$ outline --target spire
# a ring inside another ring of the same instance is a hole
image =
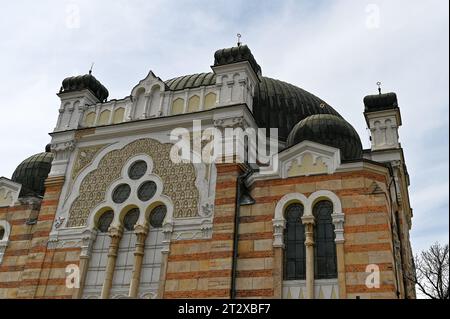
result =
[[[378,91],[381,96],[381,84],[383,84],[379,81],[376,83],[378,87]]]

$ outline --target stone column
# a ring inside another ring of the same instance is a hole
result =
[[[108,253],[108,258],[105,273],[105,277],[101,293],[101,299],[108,299],[112,285],[113,278],[118,251],[120,240],[122,236],[123,232],[123,226],[116,227],[118,226],[112,226],[109,230],[109,236],[111,237],[111,241]]]
[[[141,274],[142,264],[144,255],[145,241],[148,234],[148,226],[140,225],[136,225],[134,230],[136,237],[136,242],[134,256],[134,264],[130,286],[129,293],[129,297],[136,298],[138,294]]]
[[[306,281],[307,299],[314,299],[314,216],[310,215],[306,215],[301,218],[302,222],[305,226],[305,231],[306,239],[305,237],[306,255]]]
[[[79,268],[79,288],[75,289],[72,298],[77,299],[83,298],[82,297],[84,287],[91,254],[93,244],[96,238],[98,231],[94,229],[92,230],[86,230],[82,235],[82,241],[80,257]]]
[[[166,277],[168,262],[168,258],[170,251],[170,246],[171,238],[173,230],[173,221],[168,219],[163,225],[163,230],[162,228],[163,236],[163,246],[161,250],[161,258],[162,256],[160,272],[159,285],[157,294],[156,299],[160,299],[164,298],[165,285],[166,281]]]
[[[346,299],[346,285],[345,274],[344,241],[344,213],[334,213],[330,216],[332,216],[332,221],[334,225],[336,250],[337,266],[338,279],[339,291],[339,299]]]
[[[282,297],[283,270],[283,252],[285,245],[283,239],[283,235],[286,225],[286,221],[284,218],[272,219],[273,225],[274,239],[273,243],[274,257],[273,273],[274,285],[274,298],[279,299],[283,298]]]

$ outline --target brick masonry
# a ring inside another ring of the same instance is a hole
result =
[[[318,190],[331,190],[340,198],[345,216],[345,242],[344,246],[345,276],[347,298],[395,298],[397,289],[394,271],[390,215],[390,208],[383,194],[371,194],[370,187],[374,181],[386,185],[384,175],[363,170],[352,172],[261,181],[257,181],[252,185],[251,194],[256,201],[254,205],[240,207],[236,288],[238,298],[272,298],[276,296],[277,274],[283,268],[273,246],[273,220],[276,203],[287,193],[299,192],[307,196]],[[72,290],[65,287],[66,265],[79,263],[80,248],[47,249],[47,243],[63,183],[62,179],[47,179],[45,196],[39,205],[24,205],[0,208],[0,218],[8,221],[12,226],[10,240],[0,267],[0,298],[72,298]],[[241,165],[231,164],[217,165],[217,184],[212,238],[207,240],[188,240],[172,241],[167,261],[166,279],[162,298],[230,298],[237,176],[243,172]],[[381,283],[379,288],[366,288],[365,281],[367,277],[366,268],[370,263],[379,266]],[[33,225],[27,225],[27,220],[37,216],[37,222]]]

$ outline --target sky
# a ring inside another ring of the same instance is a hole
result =
[[[111,98],[121,98],[130,94],[132,88],[151,71],[164,80],[181,75],[211,71],[214,51],[235,45],[237,32],[242,35],[241,41],[250,47],[264,75],[294,84],[320,97],[331,105],[356,128],[366,149],[371,146],[363,114],[363,96],[377,92],[376,82],[381,80],[383,92],[397,92],[403,123],[399,133],[411,181],[410,198],[414,213],[411,240],[415,253],[438,241],[448,244],[449,228],[449,17],[449,2],[445,0],[327,1],[166,1],[126,1],[43,0],[2,2],[2,17],[0,27],[0,175],[10,178],[16,166],[28,156],[42,151],[50,139],[49,133],[55,128],[60,100],[56,95],[64,77],[87,73],[94,61],[93,73],[109,90]]]

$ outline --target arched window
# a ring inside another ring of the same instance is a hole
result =
[[[205,110],[210,109],[214,107],[216,103],[216,94],[215,94],[211,92],[207,94],[206,93],[204,100],[204,108]]]
[[[147,164],[146,162],[142,160],[138,160],[131,165],[128,171],[128,173],[129,177],[133,180],[137,180],[139,179],[146,173],[147,169]]]
[[[166,206],[162,205],[158,205],[160,206],[155,207],[150,214],[149,218],[149,222],[152,227],[155,228],[161,228],[165,217],[167,212],[167,210]]]
[[[95,112],[90,112],[86,115],[85,120],[85,126],[88,127],[93,126],[95,122],[96,114]]]
[[[125,109],[121,107],[121,108],[116,109],[113,114],[113,124],[115,124],[123,122],[125,111]]]
[[[174,100],[172,106],[172,110],[171,114],[174,115],[183,113],[184,107],[184,100],[180,98],[178,98]]]
[[[303,280],[306,276],[306,265],[305,242],[305,230],[301,220],[303,213],[303,205],[296,203],[288,206],[285,211],[286,227],[284,234],[285,249],[284,256],[284,280]]]
[[[109,110],[105,110],[100,113],[100,114],[98,122],[98,125],[105,125],[109,124],[109,120],[111,112]]]
[[[162,256],[161,251],[163,244],[163,240],[164,236],[162,226],[165,217],[167,212],[167,209],[165,205],[158,205],[152,209],[148,217],[148,221],[150,225],[149,232],[145,241],[144,256],[141,273],[141,278],[140,282],[139,295],[144,296],[147,292],[157,290],[159,286],[161,265]]]
[[[199,111],[200,102],[200,98],[196,95],[193,95],[188,101],[188,112],[194,112]]]
[[[87,271],[85,284],[83,294],[83,298],[99,298],[100,296],[104,280],[108,256],[108,251],[111,241],[108,231],[114,217],[114,213],[111,209],[103,213],[99,218],[96,224],[96,227],[99,232],[93,245],[88,268]]]
[[[114,214],[112,210],[111,210],[104,212],[100,217],[97,224],[97,226],[98,230],[102,233],[106,233],[114,217]]]
[[[334,227],[332,220],[333,205],[330,201],[321,201],[316,204],[313,209],[313,214],[315,218],[314,243],[315,250],[314,254],[315,268],[314,273],[316,279],[324,279],[337,278],[337,265]]]
[[[124,227],[127,231],[131,231],[134,230],[134,227],[137,222],[140,213],[138,208],[134,208],[127,212],[127,213],[124,218]]]
[[[5,234],[5,229],[4,228],[0,226],[0,242],[2,240]]]

